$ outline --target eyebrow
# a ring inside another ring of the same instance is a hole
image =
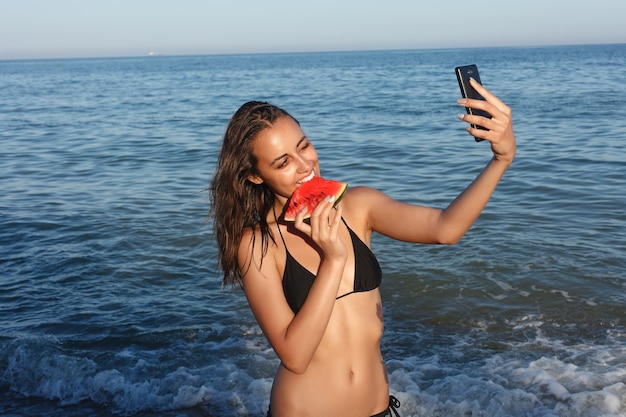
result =
[[[288,155],[285,153],[276,158],[271,162],[270,166],[273,166],[282,159]],[[298,148],[303,141],[307,140],[307,139],[306,135],[299,140],[296,146]]]

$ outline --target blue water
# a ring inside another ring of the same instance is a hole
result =
[[[249,99],[266,99],[282,106],[298,118],[319,151],[323,176],[375,187],[402,201],[444,207],[474,178],[491,157],[486,143],[475,143],[456,119],[458,90],[453,67],[476,62],[484,83],[513,108],[519,155],[476,224],[457,246],[406,245],[376,235],[372,244],[385,272],[382,288],[386,325],[382,348],[390,375],[391,392],[402,401],[402,416],[626,416],[626,45],[590,46],[68,60],[0,61],[0,416],[262,416],[267,409],[272,378],[278,362],[251,315],[241,291],[220,287],[206,194],[225,125],[238,106]]]

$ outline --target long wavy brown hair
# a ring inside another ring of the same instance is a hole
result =
[[[256,174],[257,161],[253,153],[252,142],[262,131],[273,126],[280,117],[290,117],[297,122],[294,118],[281,108],[266,102],[251,101],[242,105],[231,118],[225,133],[215,172],[209,191],[211,207],[210,216],[213,220],[213,230],[218,243],[218,267],[223,273],[223,284],[242,285],[242,272],[238,265],[237,256],[243,232],[246,228],[259,229],[261,233],[262,256],[266,255],[269,242],[272,238],[267,221],[267,216],[274,203],[274,192],[264,184],[255,184],[248,180],[251,175]]]

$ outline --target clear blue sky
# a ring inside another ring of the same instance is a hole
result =
[[[76,57],[142,56],[152,52],[170,55],[236,53],[430,48],[607,43],[626,43],[626,0],[525,0],[521,1],[493,0],[443,0],[431,1],[409,0],[264,0],[99,0],[0,0],[0,59]]]

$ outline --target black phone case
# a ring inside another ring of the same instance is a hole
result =
[[[473,78],[482,85],[478,69],[476,65],[468,65],[464,66],[455,67],[455,71],[461,92],[462,97],[472,99],[485,100],[470,84],[469,81],[470,77]],[[473,109],[466,107],[466,112],[471,115],[479,115],[487,118],[491,118],[491,115],[481,110]],[[472,127],[477,129],[488,130],[482,126],[473,124],[471,124]],[[481,141],[485,139],[475,138],[476,141]]]

